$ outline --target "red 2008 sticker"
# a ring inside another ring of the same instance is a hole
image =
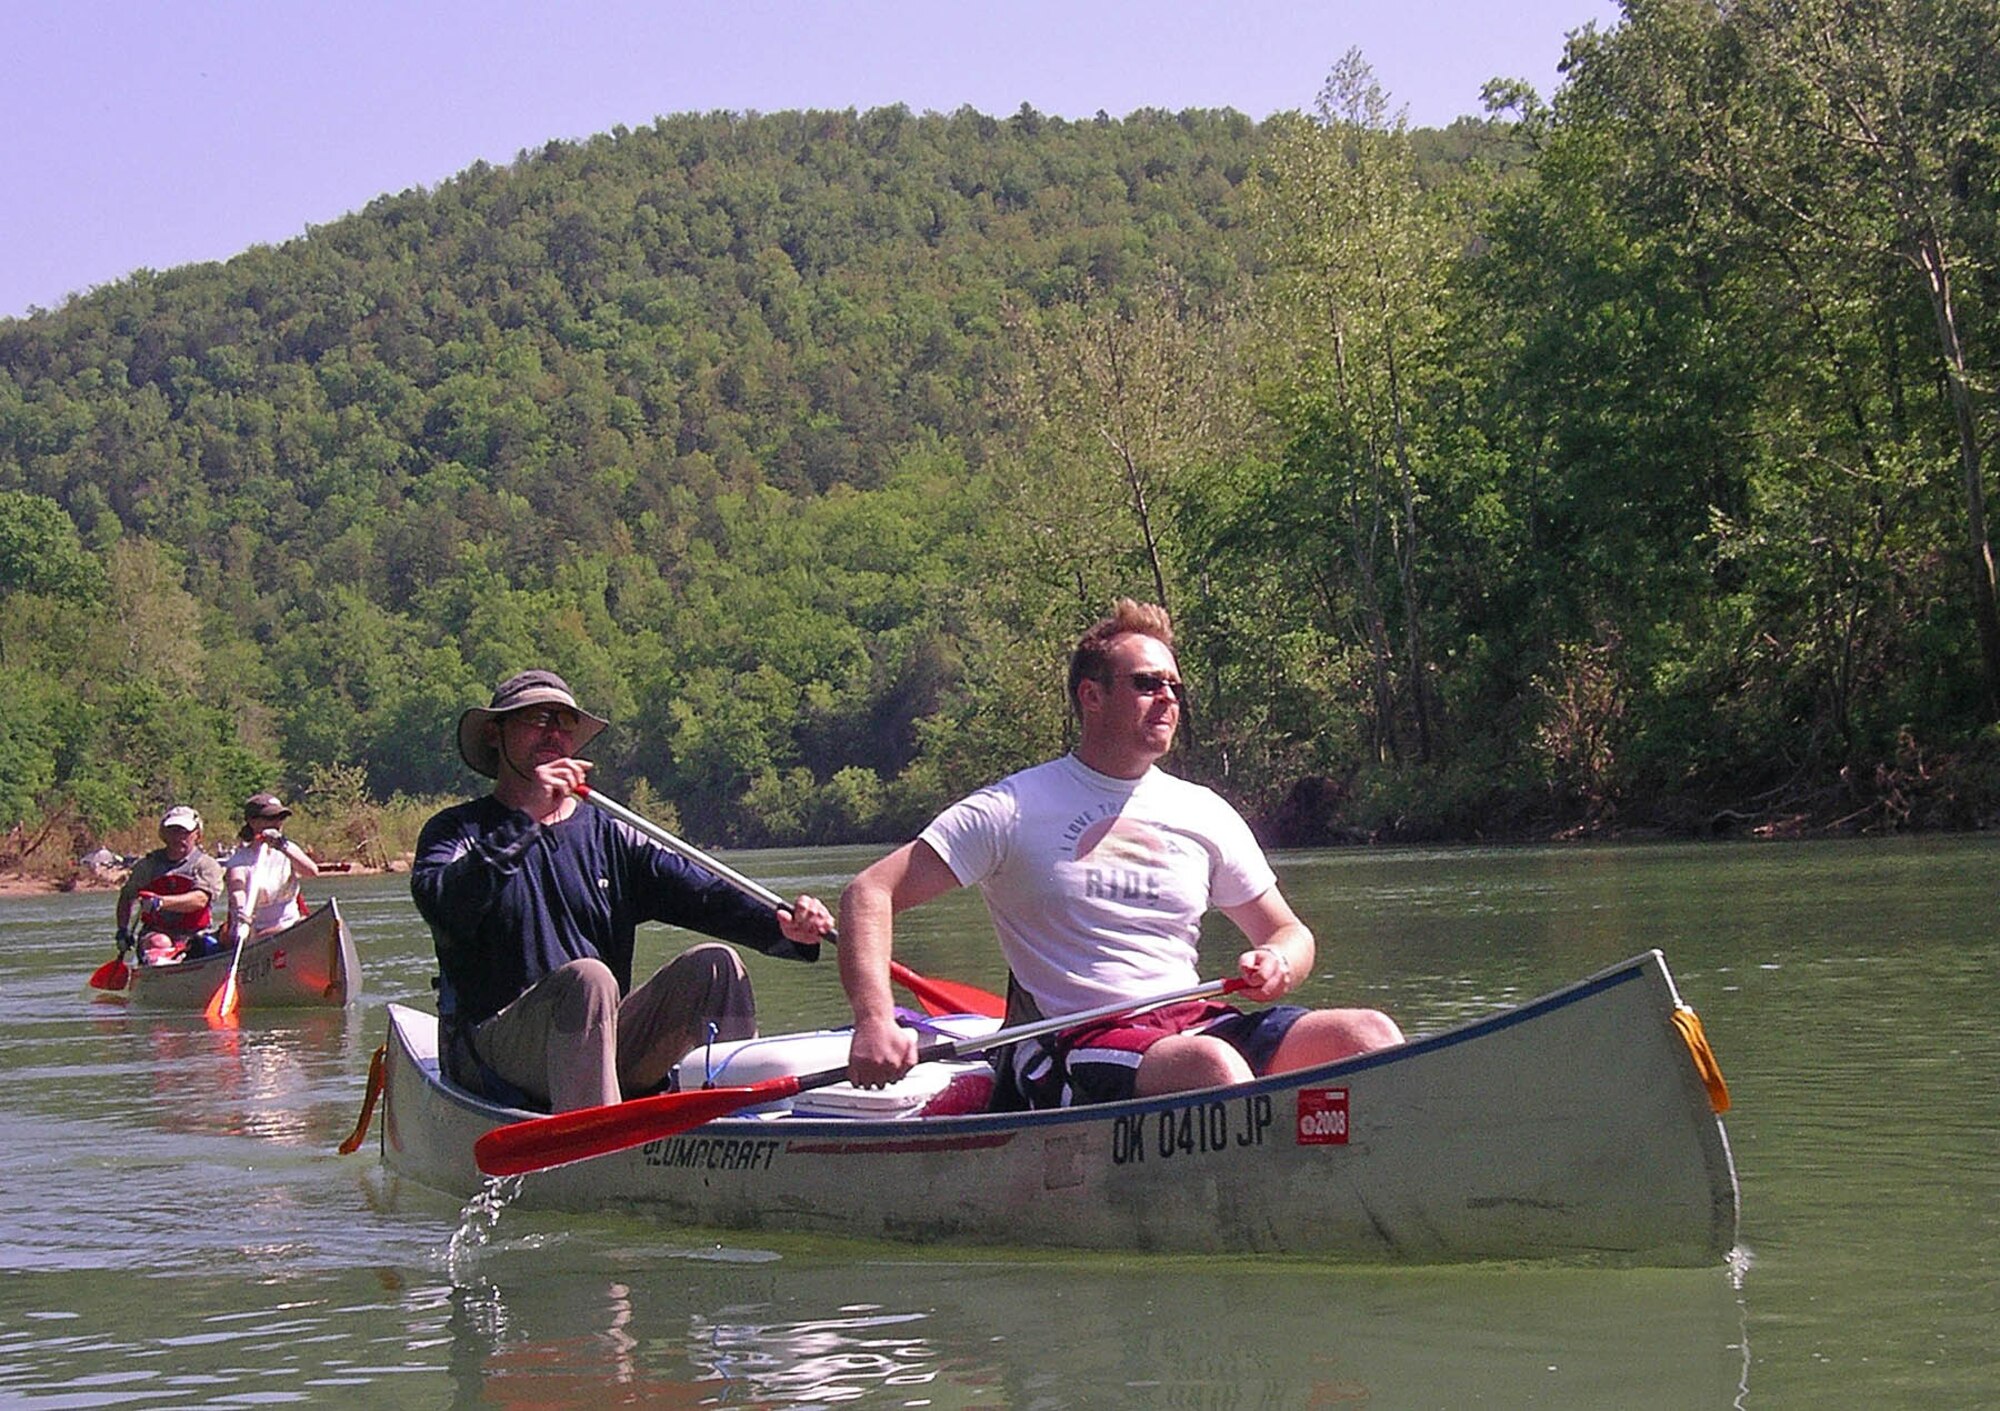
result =
[[[1322,1089],[1302,1088],[1297,1092],[1297,1143],[1302,1145],[1347,1144],[1349,1128],[1348,1088],[1343,1087]]]

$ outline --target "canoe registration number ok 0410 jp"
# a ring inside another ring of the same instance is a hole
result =
[[[1114,1119],[1111,1136],[1111,1155],[1114,1166],[1146,1161],[1149,1151],[1160,1159],[1225,1152],[1234,1148],[1261,1145],[1274,1119],[1272,1101],[1268,1093],[1231,1102],[1218,1100],[1160,1112],[1131,1114]]]

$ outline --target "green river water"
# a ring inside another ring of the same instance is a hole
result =
[[[1375,1003],[1423,1033],[1537,994],[1656,945],[1703,1021],[1736,1101],[1726,1119],[1743,1189],[1743,1247],[1736,1269],[1662,1271],[1500,1266],[1381,1269],[1266,1259],[1210,1260],[977,1252],[716,1237],[619,1216],[562,1217],[509,1210],[484,1226],[452,1200],[386,1177],[373,1141],[349,1158],[333,1150],[354,1126],[387,999],[426,1000],[430,947],[399,878],[331,879],[362,950],[367,994],[347,1016],[248,1014],[236,1033],[211,1033],[197,1016],[148,1016],[89,1001],[82,981],[109,953],[111,898],[103,893],[0,900],[0,1062],[9,1081],[0,1112],[0,1405],[30,1407],[387,1406],[1459,1408],[2000,1407],[2000,948],[1995,935],[1997,839],[1974,837],[1829,843],[1303,852],[1277,858],[1286,892],[1322,939],[1307,1001]],[[997,988],[1001,978],[978,899],[962,894],[907,917],[898,952],[919,971]],[[767,1031],[842,1020],[835,969],[752,961]],[[870,850],[731,853],[733,865],[779,889],[835,893]],[[682,939],[656,927],[641,937],[642,956],[659,956]],[[1226,925],[1211,933],[1212,961],[1234,956]]]

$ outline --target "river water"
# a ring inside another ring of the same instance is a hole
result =
[[[1743,1190],[1743,1247],[1735,1268],[1665,1271],[1536,1267],[1359,1268],[1270,1259],[1209,1260],[975,1252],[719,1236],[610,1215],[579,1218],[506,1210],[490,1222],[383,1172],[374,1138],[353,1157],[334,1153],[357,1118],[387,999],[426,999],[430,946],[398,878],[330,879],[362,951],[368,993],[347,1016],[248,1014],[235,1033],[90,1002],[82,981],[110,954],[108,894],[0,900],[0,1061],[8,1080],[0,1111],[0,1405],[33,1407],[384,1406],[1431,1408],[2000,1407],[2000,979],[1994,921],[1996,839],[1975,837],[1832,843],[1301,852],[1278,857],[1285,890],[1322,939],[1308,1002],[1372,1002],[1420,1033],[1520,1000],[1657,945],[1701,1018],[1736,1100],[1727,1120]],[[961,893],[905,918],[898,953],[918,971],[998,988],[1001,978],[977,897]],[[834,968],[752,960],[767,1029],[820,1027],[842,1016]],[[733,865],[779,889],[835,894],[870,851],[732,853]],[[1214,970],[1235,953],[1224,924],[1207,941]],[[641,956],[662,955],[682,938],[651,927]]]

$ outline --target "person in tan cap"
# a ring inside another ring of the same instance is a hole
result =
[[[678,954],[635,989],[632,983],[636,927],[648,919],[680,925],[778,957],[815,961],[834,924],[823,902],[803,894],[784,912],[744,897],[734,886],[579,799],[593,764],[577,756],[608,724],[580,707],[566,683],[552,671],[531,669],[501,682],[488,705],[464,711],[457,728],[458,752],[472,770],[495,780],[490,794],[437,813],[422,829],[412,870],[412,896],[433,933],[439,968],[440,1057],[445,1077],[472,1092],[564,1110],[613,1103],[660,1088],[673,1065],[702,1041],[752,1037],[756,1033],[753,989],[742,961],[731,946],[704,942]]]
[[[238,845],[223,862],[229,905],[227,938],[232,945],[295,925],[305,911],[300,882],[319,876],[319,867],[304,848],[284,835],[284,826],[292,812],[276,795],[266,792],[253,795],[245,804]]]
[[[176,804],[161,817],[159,830],[162,846],[146,854],[133,867],[119,893],[116,905],[117,939],[121,955],[136,948],[142,964],[170,964],[215,953],[221,948],[212,931],[212,903],[223,894],[224,882],[221,864],[201,849],[202,819],[192,807]]]

